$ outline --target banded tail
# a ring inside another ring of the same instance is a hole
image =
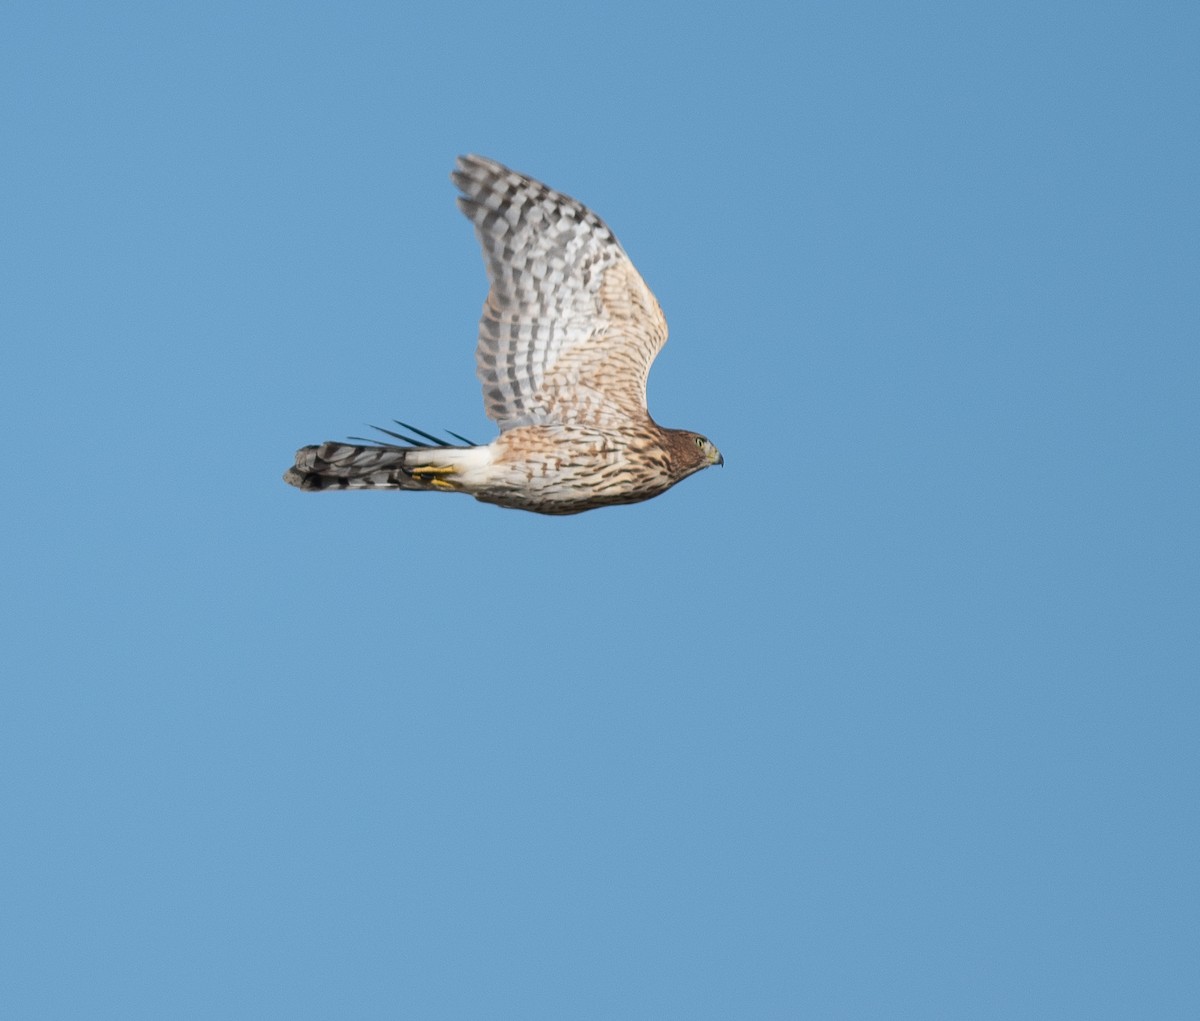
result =
[[[364,441],[366,445],[332,442],[304,447],[296,453],[295,463],[283,476],[285,482],[306,491],[343,489],[460,490],[462,481],[455,478],[460,472],[490,460],[490,452],[455,433],[449,433],[467,446],[456,446],[404,423],[397,424],[421,436],[423,440],[376,426],[375,429],[411,445],[374,444]]]
[[[457,487],[442,477],[454,474],[456,457],[464,448],[440,448],[383,446],[359,446],[334,442],[304,447],[296,453],[295,464],[283,476],[285,482],[307,491],[321,491],[329,489],[402,489],[415,490],[452,489]]]

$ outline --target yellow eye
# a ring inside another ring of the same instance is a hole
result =
[[[697,436],[695,438],[695,442],[698,447],[703,447],[705,442],[703,437]]]

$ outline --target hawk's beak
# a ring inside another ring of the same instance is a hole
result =
[[[721,466],[724,464],[724,459],[722,454],[714,448],[713,453],[710,457],[710,464]]]

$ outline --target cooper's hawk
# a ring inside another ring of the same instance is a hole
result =
[[[331,442],[302,448],[283,479],[303,490],[374,488],[465,492],[484,502],[548,514],[572,514],[602,506],[637,502],[656,496],[684,478],[724,459],[708,438],[689,431],[662,428],[648,415],[645,384],[651,363],[667,339],[667,326],[659,305],[608,227],[584,205],[496,162],[472,155],[460,157],[451,178],[461,191],[458,206],[475,225],[491,284],[480,323],[476,358],[487,414],[498,423],[501,435],[485,446],[453,446],[422,433],[431,443],[381,429],[405,444],[359,445]]]

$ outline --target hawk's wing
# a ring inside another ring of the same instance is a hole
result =
[[[504,430],[524,425],[546,423],[579,424],[602,428],[621,420],[646,420],[646,381],[651,363],[667,339],[667,325],[657,302],[607,226],[582,204],[504,166],[476,155],[459,157],[452,179],[463,193],[457,203],[474,224],[483,250],[491,287],[480,322],[476,361],[487,413]]]

